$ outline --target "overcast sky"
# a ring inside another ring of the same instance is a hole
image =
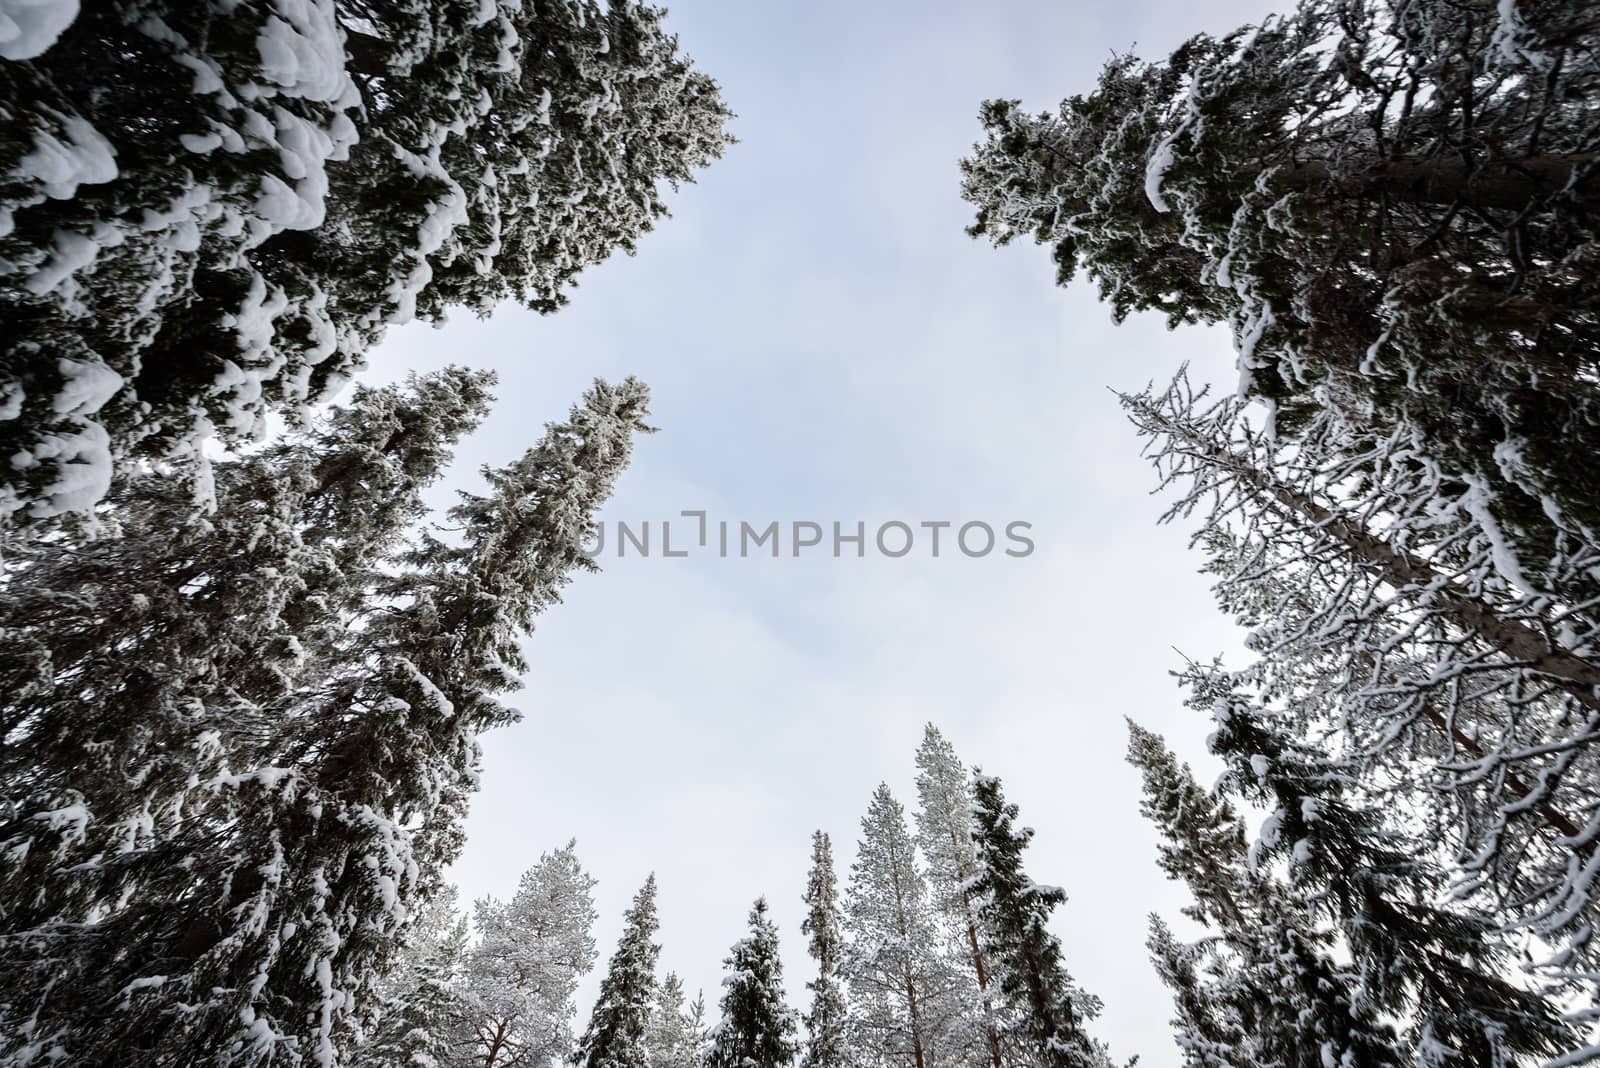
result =
[[[801,1008],[810,971],[799,929],[811,831],[831,832],[841,873],[848,868],[869,794],[883,780],[912,808],[914,751],[927,721],[938,724],[968,763],[1000,776],[1036,835],[1029,873],[1070,893],[1055,922],[1075,976],[1106,1002],[1094,1033],[1151,1068],[1179,1064],[1167,1026],[1171,1006],[1143,952],[1146,913],[1175,914],[1185,897],[1156,870],[1154,837],[1137,813],[1138,781],[1123,760],[1126,714],[1160,731],[1212,775],[1202,747],[1208,724],[1182,708],[1169,673],[1181,660],[1236,648],[1237,634],[1214,610],[1183,529],[1158,527],[1152,475],[1106,387],[1137,388],[1188,360],[1203,377],[1230,378],[1233,352],[1225,334],[1138,319],[1116,328],[1085,283],[1058,290],[1044,249],[994,250],[965,236],[956,162],[978,136],[977,107],[985,97],[1019,97],[1036,109],[1088,88],[1114,50],[1160,57],[1193,31],[1225,31],[1266,11],[1265,3],[1128,0],[1121,3],[677,0],[668,22],[697,62],[722,83],[741,143],[674,200],[674,213],[639,251],[586,274],[568,309],[548,318],[516,309],[398,332],[373,356],[372,381],[454,361],[496,368],[502,377],[496,413],[462,451],[453,485],[473,485],[477,465],[512,460],[598,376],[639,375],[652,385],[658,434],[642,441],[606,517],[658,525],[686,508],[738,523],[937,521],[1031,522],[1036,551],[1026,559],[953,553],[833,558],[827,549],[792,558],[605,558],[603,573],[581,576],[531,639],[523,723],[485,738],[486,770],[455,876],[465,897],[508,893],[540,852],[574,838],[598,885],[602,969],[630,897],[652,869],[659,875],[663,964],[715,999],[723,958],[756,895],[767,895],[782,929],[789,991]]]

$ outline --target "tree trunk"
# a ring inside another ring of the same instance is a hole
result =
[[[1596,160],[1597,153],[1538,155],[1520,160],[1470,163],[1458,157],[1442,155],[1431,159],[1374,160],[1369,166],[1337,169],[1325,160],[1307,160],[1288,166],[1281,177],[1292,190],[1313,193],[1331,192],[1336,196],[1360,198],[1382,195],[1406,202],[1447,205],[1459,203],[1484,208],[1520,211],[1535,198],[1565,189],[1575,170]],[[1591,187],[1600,173],[1599,167],[1582,178],[1579,189]]]
[[[992,1068],[1003,1068],[1000,1037],[994,1019],[992,1000],[987,994],[988,978],[977,935],[970,894],[964,888],[960,893],[966,920],[966,929],[985,1019],[986,1034],[990,1048]],[[947,832],[952,844],[952,854],[958,862],[956,874],[964,878],[971,874],[960,870],[959,861],[961,854],[960,845],[953,826],[947,826]]]
[[[921,1022],[914,981],[909,973],[905,977],[905,987],[907,995],[915,1068],[925,1068],[924,1052],[921,1040]]]
[[[1452,620],[1462,631],[1549,678],[1587,707],[1600,712],[1600,668],[1523,622],[1501,618],[1492,607],[1463,590],[1458,583],[1426,561],[1403,554],[1363,524],[1324,507],[1303,492],[1285,484],[1220,445],[1151,406],[1141,406],[1140,411],[1170,436],[1180,439],[1215,466],[1233,473],[1240,481],[1263,494],[1303,522],[1308,529],[1319,530],[1345,546],[1357,561],[1377,569],[1387,584],[1396,589],[1427,589],[1426,606]]]
[[[985,1017],[986,1028],[993,1068],[1003,1068],[1000,1037],[994,1019],[992,1001],[987,992],[988,978],[984,965],[969,902],[964,891],[963,900],[966,905],[968,918],[966,926],[970,948]]]
[[[1482,759],[1484,754],[1481,746],[1454,726],[1448,725],[1446,719],[1430,702],[1424,701],[1421,708],[1429,721],[1443,734],[1447,734],[1476,759]],[[1546,798],[1536,802],[1536,810],[1550,828],[1569,838],[1576,838],[1581,830]],[[1517,801],[1524,800],[1533,793],[1533,789],[1513,771],[1508,768],[1505,773],[1506,783]]]
[[[503,1019],[496,1022],[494,1035],[487,1045],[484,1063],[485,1068],[494,1068],[505,1040],[506,1034],[506,1023]]]
[[[1455,725],[1430,701],[1424,698],[1420,703],[1420,709],[1427,721],[1445,738],[1452,740],[1476,760],[1482,760],[1485,754],[1481,745]],[[1579,833],[1578,827],[1545,797],[1536,802],[1536,810],[1550,828],[1567,837],[1576,837]],[[1517,801],[1522,801],[1532,795],[1534,788],[1508,767],[1505,772],[1505,782]],[[1357,659],[1365,671],[1374,676],[1378,675],[1376,658],[1369,653],[1359,655]],[[1386,684],[1394,683],[1392,676],[1381,680]]]

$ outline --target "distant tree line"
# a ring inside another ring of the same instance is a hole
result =
[[[473,907],[474,940],[449,888],[436,895],[410,931],[399,963],[384,983],[371,1040],[354,1052],[352,1063],[363,1068],[547,1066],[568,1063],[583,1068],[846,1068],[850,1066],[1110,1068],[1110,1055],[1085,1029],[1100,1005],[1073,982],[1048,923],[1064,893],[1031,881],[1021,863],[1033,831],[1019,826],[997,778],[968,771],[939,731],[930,724],[917,754],[919,804],[914,831],[886,785],[873,793],[842,896],[828,833],[813,835],[802,931],[815,966],[803,1015],[787,1005],[776,927],[762,898],[751,907],[746,935],[729,951],[717,1018],[709,1020],[703,996],[689,1003],[678,975],[658,975],[656,883],[652,875],[634,898],[583,1033],[573,1038],[574,989],[594,964],[592,880],[577,863],[574,843],[546,855],[524,874],[511,900],[480,899]]]

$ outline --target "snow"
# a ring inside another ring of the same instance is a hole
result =
[[[403,325],[415,318],[417,297],[432,279],[432,269],[428,259],[439,251],[454,232],[469,221],[466,192],[441,163],[436,145],[428,157],[408,153],[403,159],[417,176],[438,178],[448,186],[444,197],[430,202],[428,212],[417,228],[416,262],[410,271],[390,284],[387,295],[393,307],[386,320],[393,325]]]
[[[256,40],[262,76],[288,91],[288,95],[324,103],[333,103],[345,98],[352,84],[345,69],[343,38],[331,2],[311,0],[276,0],[275,6],[279,14],[267,18]]]
[[[269,791],[275,791],[287,780],[300,778],[296,769],[280,766],[265,766],[248,772],[237,774],[223,774],[216,777],[212,785],[236,788],[247,783],[256,783]]]
[[[54,412],[64,415],[89,415],[95,413],[123,387],[124,379],[105,365],[64,358],[58,361],[58,367],[66,382],[51,404]]]
[[[223,141],[222,134],[213,131],[205,134],[182,134],[179,138],[180,144],[188,151],[198,154],[206,154],[221,146]]]
[[[121,992],[124,997],[130,994],[146,989],[159,988],[167,983],[167,975],[156,975],[143,977],[133,980],[126,985]]]
[[[0,421],[12,420],[20,416],[25,396],[25,392],[20,384],[15,382],[0,383]]]
[[[23,282],[25,289],[37,296],[42,296],[55,290],[79,270],[92,264],[98,256],[102,246],[90,236],[67,230],[57,230],[53,237],[54,254],[46,263]]]
[[[85,420],[75,433],[46,435],[30,452],[34,462],[50,459],[58,462],[59,476],[29,506],[29,515],[40,518],[87,510],[100,500],[109,488],[112,475],[112,459],[108,432],[98,423]],[[16,457],[12,457],[13,466],[18,466]]]
[[[215,64],[203,58],[187,54],[180,54],[174,57],[176,62],[193,70],[195,74],[190,90],[197,95],[205,95],[224,92],[225,84]]]
[[[1253,382],[1254,373],[1261,365],[1255,358],[1255,351],[1266,330],[1276,322],[1274,314],[1269,306],[1262,304],[1247,312],[1234,332],[1237,364],[1240,374],[1237,396],[1242,398],[1247,395]]]
[[[1569,1068],[1600,1059],[1600,1042],[1570,1052],[1547,1063],[1543,1068]]]
[[[421,693],[424,706],[443,718],[452,718],[455,714],[454,704],[410,659],[400,658],[396,662],[396,667],[410,676],[411,681]]]
[[[35,58],[49,49],[78,15],[79,0],[0,0],[0,58],[8,60],[25,60]]]
[[[1162,191],[1162,184],[1167,173],[1175,161],[1173,141],[1181,129],[1162,138],[1146,167],[1144,188],[1147,198],[1155,211],[1165,214],[1172,210]]]
[[[1521,591],[1532,592],[1536,589],[1525,576],[1514,550],[1490,508],[1491,493],[1483,480],[1475,476],[1463,475],[1462,480],[1468,485],[1468,489],[1461,499],[1462,504],[1489,542],[1494,567],[1503,579]]]
[[[93,125],[79,116],[66,116],[60,121],[60,136],[41,130],[35,134],[33,149],[18,162],[15,172],[16,177],[42,184],[46,195],[54,199],[72,199],[80,185],[105,183],[117,178],[118,171],[115,161],[115,150]]]

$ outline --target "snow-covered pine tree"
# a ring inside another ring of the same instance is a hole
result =
[[[583,0],[406,0],[388,5],[339,0],[240,7],[229,0],[118,0],[94,5],[51,5],[75,19],[14,45],[0,71],[0,101],[11,118],[0,135],[0,312],[8,326],[0,363],[0,455],[15,457],[0,476],[0,514],[31,525],[92,507],[127,457],[163,458],[192,473],[205,506],[205,437],[244,443],[261,432],[269,410],[291,417],[339,390],[387,326],[463,304],[480,311],[507,297],[550,311],[579,272],[619,248],[627,252],[666,210],[662,186],[685,181],[724,150],[728,113],[712,80],[691,68],[654,7]]]
[[[0,1003],[23,1008],[79,955],[103,953],[111,937],[92,924],[137,908],[171,880],[174,843],[195,820],[204,825],[219,782],[238,769],[274,763],[299,689],[314,685],[344,660],[347,622],[364,610],[385,562],[422,511],[421,494],[441,472],[455,443],[486,411],[493,376],[450,369],[397,387],[358,391],[350,407],[334,410],[317,429],[216,468],[217,514],[196,520],[186,493],[158,473],[125,480],[115,492],[114,530],[97,537],[66,531],[50,544],[28,544],[8,562],[5,597],[0,599],[0,728],[7,740],[0,752],[0,935],[12,949],[0,983]]]
[[[1158,973],[1175,994],[1177,1040],[1191,1068],[1278,1066],[1285,1068],[1324,1068],[1328,1063],[1397,1067],[1410,1062],[1392,1030],[1355,988],[1351,976],[1330,956],[1331,932],[1312,926],[1311,907],[1303,898],[1248,863],[1245,828],[1226,799],[1204,791],[1158,736],[1130,722],[1129,760],[1142,774],[1144,795],[1140,809],[1165,840],[1159,853],[1162,870],[1186,883],[1195,902],[1185,913],[1218,932],[1191,947],[1176,943],[1157,918],[1149,944]]]
[[[594,966],[597,951],[591,931],[597,916],[591,895],[595,880],[580,866],[575,840],[560,849],[546,853],[521,876],[516,893],[506,903],[488,897],[475,903],[475,927],[479,938],[467,958],[462,984],[470,1009],[469,1026],[474,1039],[473,1060],[484,1068],[535,1068],[564,1061],[573,1049],[572,1021],[577,1011],[573,1000],[579,982]]]
[[[1600,345],[1592,280],[1600,249],[1594,206],[1600,194],[1600,145],[1591,120],[1600,94],[1600,25],[1582,5],[1553,3],[1496,5],[1417,0],[1398,8],[1384,0],[1303,0],[1292,14],[1218,38],[1195,36],[1162,64],[1121,57],[1109,62],[1092,93],[1067,99],[1056,112],[1029,116],[1012,100],[983,105],[984,139],[964,163],[964,195],[979,209],[972,233],[1003,243],[1023,236],[1051,246],[1062,282],[1086,269],[1118,318],[1140,308],[1163,312],[1172,323],[1222,322],[1234,331],[1242,392],[1274,404],[1282,432],[1329,404],[1375,440],[1400,436],[1449,477],[1480,489],[1478,521],[1534,574],[1600,532],[1600,500],[1587,473],[1600,455]]]
[[[1234,674],[1238,687],[1275,696],[1278,715],[1301,743],[1335,755],[1371,804],[1419,814],[1408,834],[1440,845],[1458,896],[1494,913],[1497,924],[1524,927],[1555,946],[1546,963],[1556,981],[1593,989],[1592,930],[1598,906],[1589,876],[1595,847],[1578,829],[1588,819],[1600,774],[1600,751],[1589,726],[1600,714],[1593,566],[1600,556],[1582,548],[1531,578],[1473,516],[1476,494],[1398,440],[1372,456],[1348,455],[1338,416],[1328,412],[1308,420],[1294,443],[1281,442],[1250,426],[1233,400],[1209,404],[1180,378],[1164,391],[1124,399],[1130,415],[1145,434],[1163,482],[1181,487],[1168,519],[1202,513],[1200,534],[1217,574],[1219,600],[1247,627],[1257,660]]]
[[[758,898],[749,916],[750,935],[735,943],[724,963],[729,973],[724,977],[719,1022],[712,1028],[704,1068],[788,1068],[800,1052],[798,1014],[785,1003],[777,929],[767,914],[768,908],[765,898]]]
[[[919,807],[916,815],[917,841],[925,861],[932,899],[952,931],[952,953],[960,960],[962,970],[970,972],[974,986],[969,999],[982,1013],[970,1021],[974,1047],[982,1047],[992,1068],[1003,1068],[1000,1028],[988,990],[990,982],[978,931],[977,910],[968,884],[979,874],[972,830],[971,778],[952,746],[931,722],[916,755]]]
[[[576,571],[594,566],[581,549],[598,509],[629,459],[632,435],[645,428],[648,390],[632,379],[614,387],[598,382],[564,424],[553,425],[521,461],[489,473],[490,495],[467,497],[449,513],[460,535],[454,545],[426,539],[391,572],[374,569],[359,627],[346,625],[316,661],[320,668],[277,702],[252,751],[201,782],[165,840],[109,863],[144,867],[138,894],[71,924],[47,924],[7,934],[12,977],[38,980],[7,1003],[5,1063],[63,1055],[94,1063],[134,1058],[156,1063],[329,1063],[360,1041],[412,908],[424,901],[459,848],[466,802],[476,783],[479,732],[517,718],[495,695],[514,689],[524,664],[518,641]],[[71,1000],[51,997],[57,987],[74,990]]]
[[[712,1026],[703,990],[698,990],[694,1001],[689,1004],[687,1015],[689,1031],[696,1039],[696,1057],[694,1064],[697,1068],[702,1063],[709,1039],[710,1030]]]
[[[818,829],[812,838],[812,863],[803,899],[808,911],[801,932],[808,937],[808,953],[817,962],[817,977],[806,984],[812,995],[811,1005],[804,1018],[806,1037],[801,1063],[802,1068],[845,1068],[848,1056],[848,1009],[839,975],[843,951],[843,918],[838,901],[838,890],[829,835]]]
[[[1099,1068],[1111,1064],[1107,1053],[1085,1031],[1085,1020],[1098,1013],[1098,1000],[1080,990],[1063,965],[1060,942],[1048,928],[1050,913],[1066,899],[1062,889],[1035,883],[1022,869],[1022,853],[1033,836],[1033,829],[1014,825],[1018,806],[1005,802],[1000,780],[974,770],[972,782],[972,832],[977,872],[968,886],[979,907],[979,920],[986,953],[996,976],[996,995],[1006,1005],[1004,1042],[1043,1068]]]
[[[700,1068],[706,1036],[704,997],[699,995],[694,1003],[688,1003],[681,978],[676,973],[668,972],[661,981],[656,992],[646,1036],[647,1062],[649,1068]]]
[[[951,1030],[959,1018],[959,980],[950,967],[903,810],[885,783],[878,786],[862,822],[862,834],[843,903],[847,946],[840,968],[850,994],[853,1061],[927,1068],[940,1065],[946,1050],[960,1045],[951,1041]]]
[[[411,921],[394,967],[382,981],[377,1023],[371,1041],[349,1059],[356,1068],[454,1068],[471,1043],[469,1000],[461,984],[467,955],[468,930],[466,916],[458,911],[456,887],[448,885],[441,887]]]
[[[602,982],[586,1029],[578,1044],[574,1062],[580,1068],[634,1068],[648,1064],[648,1041],[657,987],[655,972],[661,947],[654,940],[658,927],[656,908],[656,880],[652,873],[637,894],[625,915],[624,929]]]
[[[1234,681],[1222,673],[1195,666],[1184,676],[1195,707],[1211,708],[1217,725],[1209,747],[1230,764],[1229,787],[1270,809],[1250,856],[1256,866],[1281,860],[1310,903],[1338,925],[1356,965],[1356,987],[1364,1001],[1386,1016],[1412,1019],[1405,1036],[1417,1065],[1438,1068],[1462,1058],[1473,1064],[1542,1063],[1554,1054],[1572,1052],[1576,1039],[1547,999],[1506,980],[1511,957],[1489,918],[1461,906],[1435,905],[1446,887],[1426,848],[1407,841],[1349,795],[1343,768],[1299,746],[1273,727],[1271,712],[1228,690]]]
[[[1240,1064],[1250,1064],[1246,1037],[1228,988],[1231,975],[1203,974],[1203,967],[1218,968],[1217,954],[1212,946],[1189,946],[1177,940],[1159,915],[1151,913],[1146,944],[1159,979],[1172,992],[1176,1013],[1172,1021],[1174,1036],[1186,1068],[1236,1068]]]

